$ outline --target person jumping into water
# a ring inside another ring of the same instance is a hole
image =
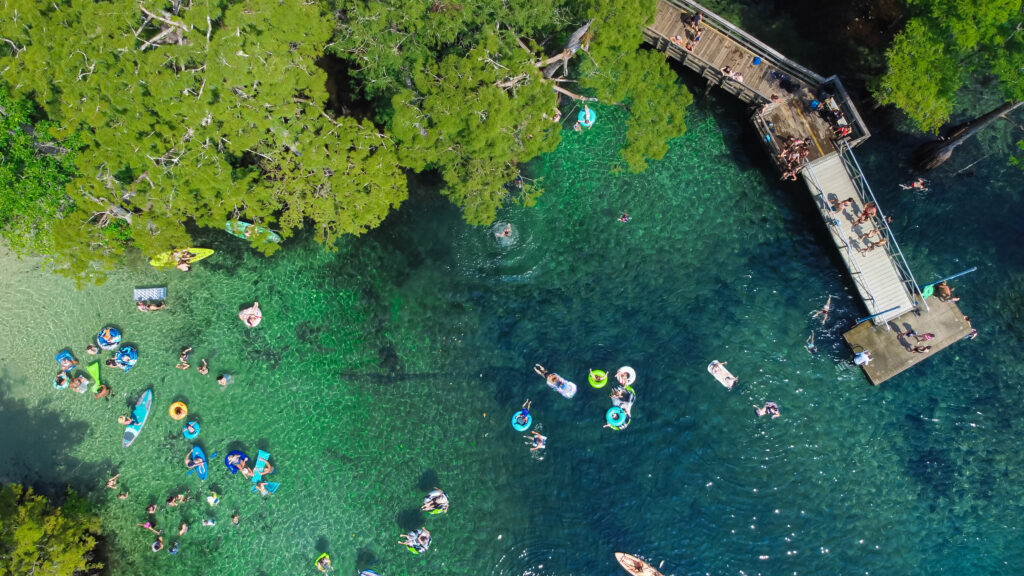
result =
[[[812,319],[822,315],[822,323],[823,327],[826,323],[830,312],[831,295],[829,295],[825,306],[821,309],[817,311],[812,314]]]

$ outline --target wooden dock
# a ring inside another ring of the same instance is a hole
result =
[[[928,308],[921,307],[915,312],[907,313],[881,327],[865,321],[843,335],[855,354],[867,350],[873,359],[868,365],[861,367],[873,385],[877,385],[917,364],[930,358],[940,351],[965,338],[971,333],[972,327],[955,303],[941,301],[933,297],[928,299]],[[927,346],[931,348],[926,352],[913,353],[915,347],[922,349]],[[925,334],[934,334],[932,339],[919,341]],[[909,336],[905,334],[912,331],[917,335]]]
[[[884,222],[884,215],[857,223],[868,200],[856,189],[840,154],[832,154],[812,162],[801,173],[837,248],[870,315],[875,317],[875,324],[881,324],[914,309],[914,297],[889,250],[891,241],[880,247],[871,247],[884,238],[891,238],[891,234]],[[832,208],[847,198],[853,202],[837,211]]]
[[[643,31],[646,42],[700,75],[707,83],[707,91],[718,89],[752,105],[751,122],[778,169],[785,174],[800,173],[868,311],[867,318],[843,336],[855,350],[868,349],[876,360],[863,368],[873,384],[878,384],[966,336],[971,329],[955,306],[932,299],[926,303],[882,211],[851,149],[871,136],[841,83],[835,76],[825,78],[801,66],[692,0],[659,0],[655,21]],[[901,333],[914,329],[920,334],[935,332],[929,353],[913,353]],[[805,142],[808,157],[791,164],[781,152],[796,138]],[[699,31],[690,24],[695,12],[703,16]],[[865,209],[873,210],[877,213],[860,218]]]

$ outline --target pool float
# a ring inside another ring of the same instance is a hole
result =
[[[606,371],[602,370],[591,370],[588,374],[588,381],[592,387],[599,389],[604,387],[608,382],[608,376]]]
[[[200,480],[205,480],[208,475],[208,468],[206,456],[201,447],[194,445],[190,452],[190,459],[194,461],[199,459],[203,462],[197,466],[188,469],[186,476],[194,472],[196,473]],[[219,501],[215,492],[214,491],[213,496],[215,501]]]
[[[593,109],[589,109],[587,106],[584,110],[580,110],[578,114],[578,120],[579,124],[583,127],[588,128],[592,127],[596,119],[596,114]]]
[[[240,469],[231,462],[231,458],[234,456],[239,456],[239,462],[243,463],[247,461],[247,455],[241,451],[235,450],[230,452],[225,456],[224,463],[225,465],[232,474],[237,474]]]
[[[331,559],[327,553],[322,553],[315,561],[315,565],[318,570],[322,572],[327,572],[331,567]]]
[[[171,251],[159,254],[150,260],[151,265],[158,268],[173,267],[177,266],[179,254],[183,252],[189,252],[195,255],[187,261],[191,264],[206,258],[214,253],[213,249],[191,247],[183,249]]]
[[[714,378],[725,387],[731,390],[738,380],[728,369],[724,367],[724,362],[713,360],[707,367],[708,372],[713,375]]]
[[[135,302],[156,301],[162,301],[167,299],[167,287],[153,287],[151,288],[137,288],[133,290],[133,298]]]
[[[123,368],[124,372],[127,373],[137,363],[138,357],[137,349],[133,346],[127,345],[120,348],[115,355],[115,359],[118,365]]]
[[[88,390],[90,386],[90,382],[88,378],[82,375],[78,375],[78,376],[71,380],[71,389],[80,394],[84,394]]]
[[[262,482],[265,490],[268,494],[263,494],[264,496],[276,493],[280,483],[276,482]],[[251,492],[254,493],[260,493],[259,487],[259,483],[252,485]]]
[[[132,418],[135,423],[126,426],[123,438],[123,447],[128,447],[135,441],[146,421],[152,405],[153,391],[150,389],[145,391],[138,401],[132,413]]]
[[[250,240],[265,240],[272,243],[281,243],[282,237],[268,228],[241,221],[229,221],[225,223],[225,230],[230,234],[239,238]]]
[[[380,576],[375,571],[367,569],[367,570],[360,571],[359,576]]]
[[[96,338],[97,343],[103,350],[116,350],[121,341],[122,337],[118,329],[111,326],[108,326],[99,332]]]
[[[613,406],[620,407],[627,410],[632,406],[636,398],[635,390],[630,386],[615,385],[613,391],[621,394],[621,397],[612,396],[611,398]]]
[[[267,474],[273,473],[274,469],[269,463],[270,453],[259,449],[256,462],[254,467],[252,479],[251,480],[253,484],[260,482],[265,471],[269,466],[270,470]]]
[[[87,367],[87,371],[92,380],[93,384],[91,390],[96,398],[101,398],[109,394],[109,389],[102,385],[100,381],[100,366],[99,362],[92,362]]]
[[[169,410],[169,414],[172,419],[177,420],[181,420],[185,418],[188,414],[188,410],[186,404],[180,401],[176,401],[170,405]]]
[[[64,350],[55,355],[55,359],[63,372],[68,372],[77,366],[78,362],[68,350]]]
[[[556,391],[564,397],[570,399],[574,396],[577,391],[577,386],[573,383],[565,379],[554,373],[551,373],[545,380],[548,386]],[[549,377],[554,375],[554,378]]]
[[[419,542],[419,536],[425,530],[422,528],[410,532],[407,536],[405,544],[408,550],[414,554],[420,554],[429,550],[431,539],[428,531],[427,536],[427,542],[424,544]]]
[[[522,432],[528,430],[532,423],[532,416],[526,409],[516,412],[513,416],[511,422],[513,428],[517,431]],[[525,422],[520,422],[520,416],[524,414],[525,411]]]
[[[629,386],[636,380],[636,373],[630,366],[621,366],[616,373],[616,378],[622,385]]]
[[[55,389],[62,390],[68,388],[70,384],[70,377],[68,373],[62,371],[55,376],[53,381],[53,385]]]
[[[198,422],[194,421],[189,421],[183,428],[183,434],[184,438],[189,440],[194,439],[200,434],[201,428]],[[173,413],[171,418],[174,418]]]
[[[447,495],[443,490],[435,489],[428,494],[424,499],[424,506],[427,506],[437,501],[440,505],[430,510],[429,514],[434,515],[447,513],[449,505],[449,501]]]
[[[618,406],[612,406],[606,413],[606,421],[609,427],[615,430],[624,430],[629,424],[631,419],[624,409]]]
[[[239,312],[239,318],[249,327],[256,327],[262,322],[262,314],[257,301],[252,306]]]

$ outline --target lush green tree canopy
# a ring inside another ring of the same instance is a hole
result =
[[[58,141],[52,135],[53,126],[48,122],[32,122],[33,108],[29,100],[13,100],[4,86],[0,85],[0,203],[0,233],[17,252],[53,252],[55,243],[53,222],[59,221],[74,208],[64,191],[65,185],[74,175],[74,156],[78,145],[74,138]]]
[[[905,111],[917,127],[924,131],[934,132],[949,119],[955,108],[957,93],[967,84],[994,80],[1003,98],[1008,101],[1024,100],[1024,40],[1020,28],[1023,21],[1021,0],[907,0],[910,16],[903,31],[898,33],[886,54],[889,68],[874,91],[875,99],[884,104],[892,104]]]
[[[89,511],[89,505],[70,490],[65,504],[58,508],[50,505],[44,497],[34,494],[31,488],[24,490],[19,484],[0,486],[0,576],[36,575],[41,576],[71,576],[102,568],[101,564],[92,561],[96,538],[101,532],[100,518]]]
[[[488,223],[510,195],[510,184],[522,163],[557,146],[561,126],[554,121],[558,82],[575,80],[578,94],[559,88],[569,98],[594,97],[630,110],[623,159],[632,170],[643,170],[647,159],[663,157],[669,139],[684,133],[683,111],[692,99],[659,54],[640,51],[641,31],[655,13],[656,0],[482,0],[472,4],[435,0],[209,0],[183,3],[166,0],[59,0],[49,3],[7,0],[0,18],[0,82],[9,87],[12,101],[31,100],[46,122],[25,123],[26,111],[8,121],[20,127],[3,144],[18,160],[6,168],[0,196],[14,208],[2,223],[5,231],[28,239],[14,248],[43,252],[57,271],[80,280],[99,280],[130,246],[150,255],[193,244],[193,226],[221,229],[226,220],[242,219],[277,228],[286,239],[305,224],[313,226],[317,239],[330,247],[341,234],[359,234],[375,227],[407,197],[405,170],[437,170],[447,182],[444,191],[472,224]],[[345,62],[350,101],[364,99],[374,106],[370,119],[327,114],[327,75],[319,65],[327,49]],[[564,47],[570,34],[591,18],[596,22],[576,56]],[[563,60],[569,79],[554,78],[544,65]],[[279,246],[256,237],[252,245],[270,255]],[[39,153],[48,142],[58,143],[62,154]],[[540,192],[533,189],[517,193],[520,200]]]

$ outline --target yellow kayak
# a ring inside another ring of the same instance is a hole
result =
[[[193,263],[203,259],[213,254],[215,250],[204,248],[189,247],[188,248],[176,250],[159,254],[150,260],[150,264],[155,267],[174,267],[177,263],[177,259],[180,254],[184,252],[189,252],[195,256],[190,258],[188,262]]]
[[[659,571],[654,568],[647,562],[633,555],[616,551],[615,556],[622,567],[629,573],[635,576],[663,576]]]

